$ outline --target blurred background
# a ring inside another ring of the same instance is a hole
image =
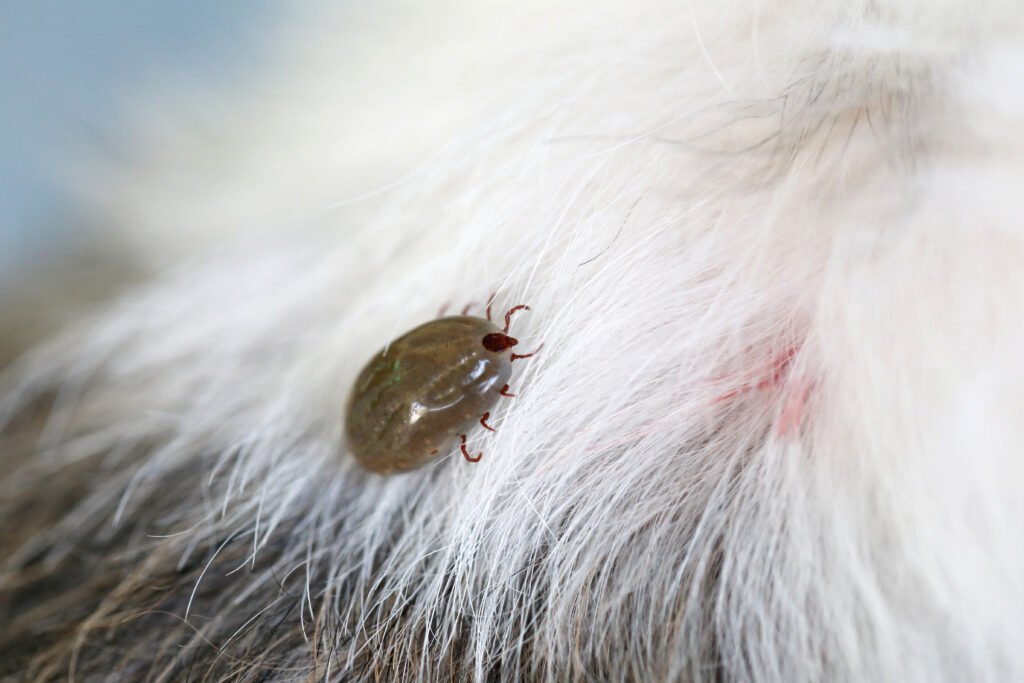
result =
[[[265,0],[210,2],[194,0],[123,2],[112,0],[43,1],[6,4],[0,11],[0,155],[0,272],[6,276],[60,245],[76,221],[67,176],[71,168],[89,156],[117,153],[117,133],[129,111],[131,101],[155,82],[202,80],[206,83],[243,77],[260,57],[256,38],[273,18],[270,3]]]
[[[138,0],[37,0],[0,6],[0,369],[25,349],[138,283],[222,248],[242,247],[278,238],[300,244],[313,232],[334,241],[366,214],[396,209],[384,191],[405,185],[415,191],[436,154],[470,164],[475,143],[464,131],[476,128],[481,110],[501,112],[487,124],[503,131],[518,120],[508,96],[525,86],[504,83],[510,68],[547,68],[530,47],[535,25],[544,25],[556,34],[573,27],[550,22],[550,8],[538,0],[512,4],[494,0],[348,0],[274,4],[266,0]]]
[[[129,153],[121,133],[129,127],[133,106],[150,90],[201,83],[204,89],[235,82],[259,67],[267,49],[259,43],[278,19],[273,4],[265,0],[206,2],[199,0],[143,0],[132,2],[109,0],[37,0],[0,5],[0,242],[0,366],[6,357],[54,324],[63,312],[103,295],[131,274],[104,254],[89,254],[86,236],[94,226],[76,199],[75,187],[84,167]]]

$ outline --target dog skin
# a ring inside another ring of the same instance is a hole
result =
[[[1024,681],[1024,458],[1024,356],[1024,11],[1017,2],[895,0],[842,2],[736,1],[682,4],[649,1],[507,9],[473,4],[379,11],[308,10],[282,28],[265,79],[216,94],[150,95],[154,113],[173,102],[183,121],[153,115],[132,138],[140,156],[130,169],[97,165],[86,182],[87,206],[107,226],[98,238],[147,275],[9,365],[0,387],[0,679],[5,681],[584,680],[787,682],[791,681]],[[521,305],[514,336],[536,356],[513,365],[512,392],[466,440],[479,462],[463,459],[457,438],[428,465],[403,474],[376,475],[359,466],[343,440],[344,408],[357,373],[388,341],[433,318],[444,303],[480,316],[492,295],[495,312]]]

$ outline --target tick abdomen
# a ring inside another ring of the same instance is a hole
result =
[[[371,359],[358,376],[349,399],[345,425],[346,439],[353,454],[368,470],[385,473],[414,469],[432,459],[455,439],[475,426],[482,415],[492,408],[511,375],[511,353],[508,349],[490,350],[483,342],[488,335],[503,335],[503,330],[485,319],[469,316],[453,316],[428,322],[399,337]]]

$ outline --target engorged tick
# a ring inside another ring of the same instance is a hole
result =
[[[513,361],[531,356],[537,353],[515,354],[510,351],[519,341],[508,335],[512,314],[530,308],[520,304],[506,312],[504,329],[490,322],[490,302],[486,309],[487,319],[466,315],[445,317],[420,325],[392,342],[366,365],[357,377],[348,401],[345,420],[345,433],[349,448],[361,465],[374,472],[389,473],[414,469],[432,460],[447,444],[459,438],[461,452],[468,462],[478,462],[483,454],[471,456],[466,446],[466,433],[477,424],[495,432],[488,422],[490,411],[501,396],[510,397],[508,381]]]

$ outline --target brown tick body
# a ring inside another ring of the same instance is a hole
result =
[[[445,317],[421,325],[395,340],[372,358],[356,379],[347,405],[345,431],[349,449],[367,470],[380,473],[400,472],[416,468],[430,461],[447,445],[458,439],[465,458],[474,463],[483,455],[471,456],[466,449],[466,433],[477,424],[494,431],[487,423],[490,411],[501,396],[507,396],[512,361],[532,355],[513,354],[510,349],[519,342],[507,334],[511,315],[526,306],[517,306],[508,312],[504,330],[483,318],[465,315]]]

